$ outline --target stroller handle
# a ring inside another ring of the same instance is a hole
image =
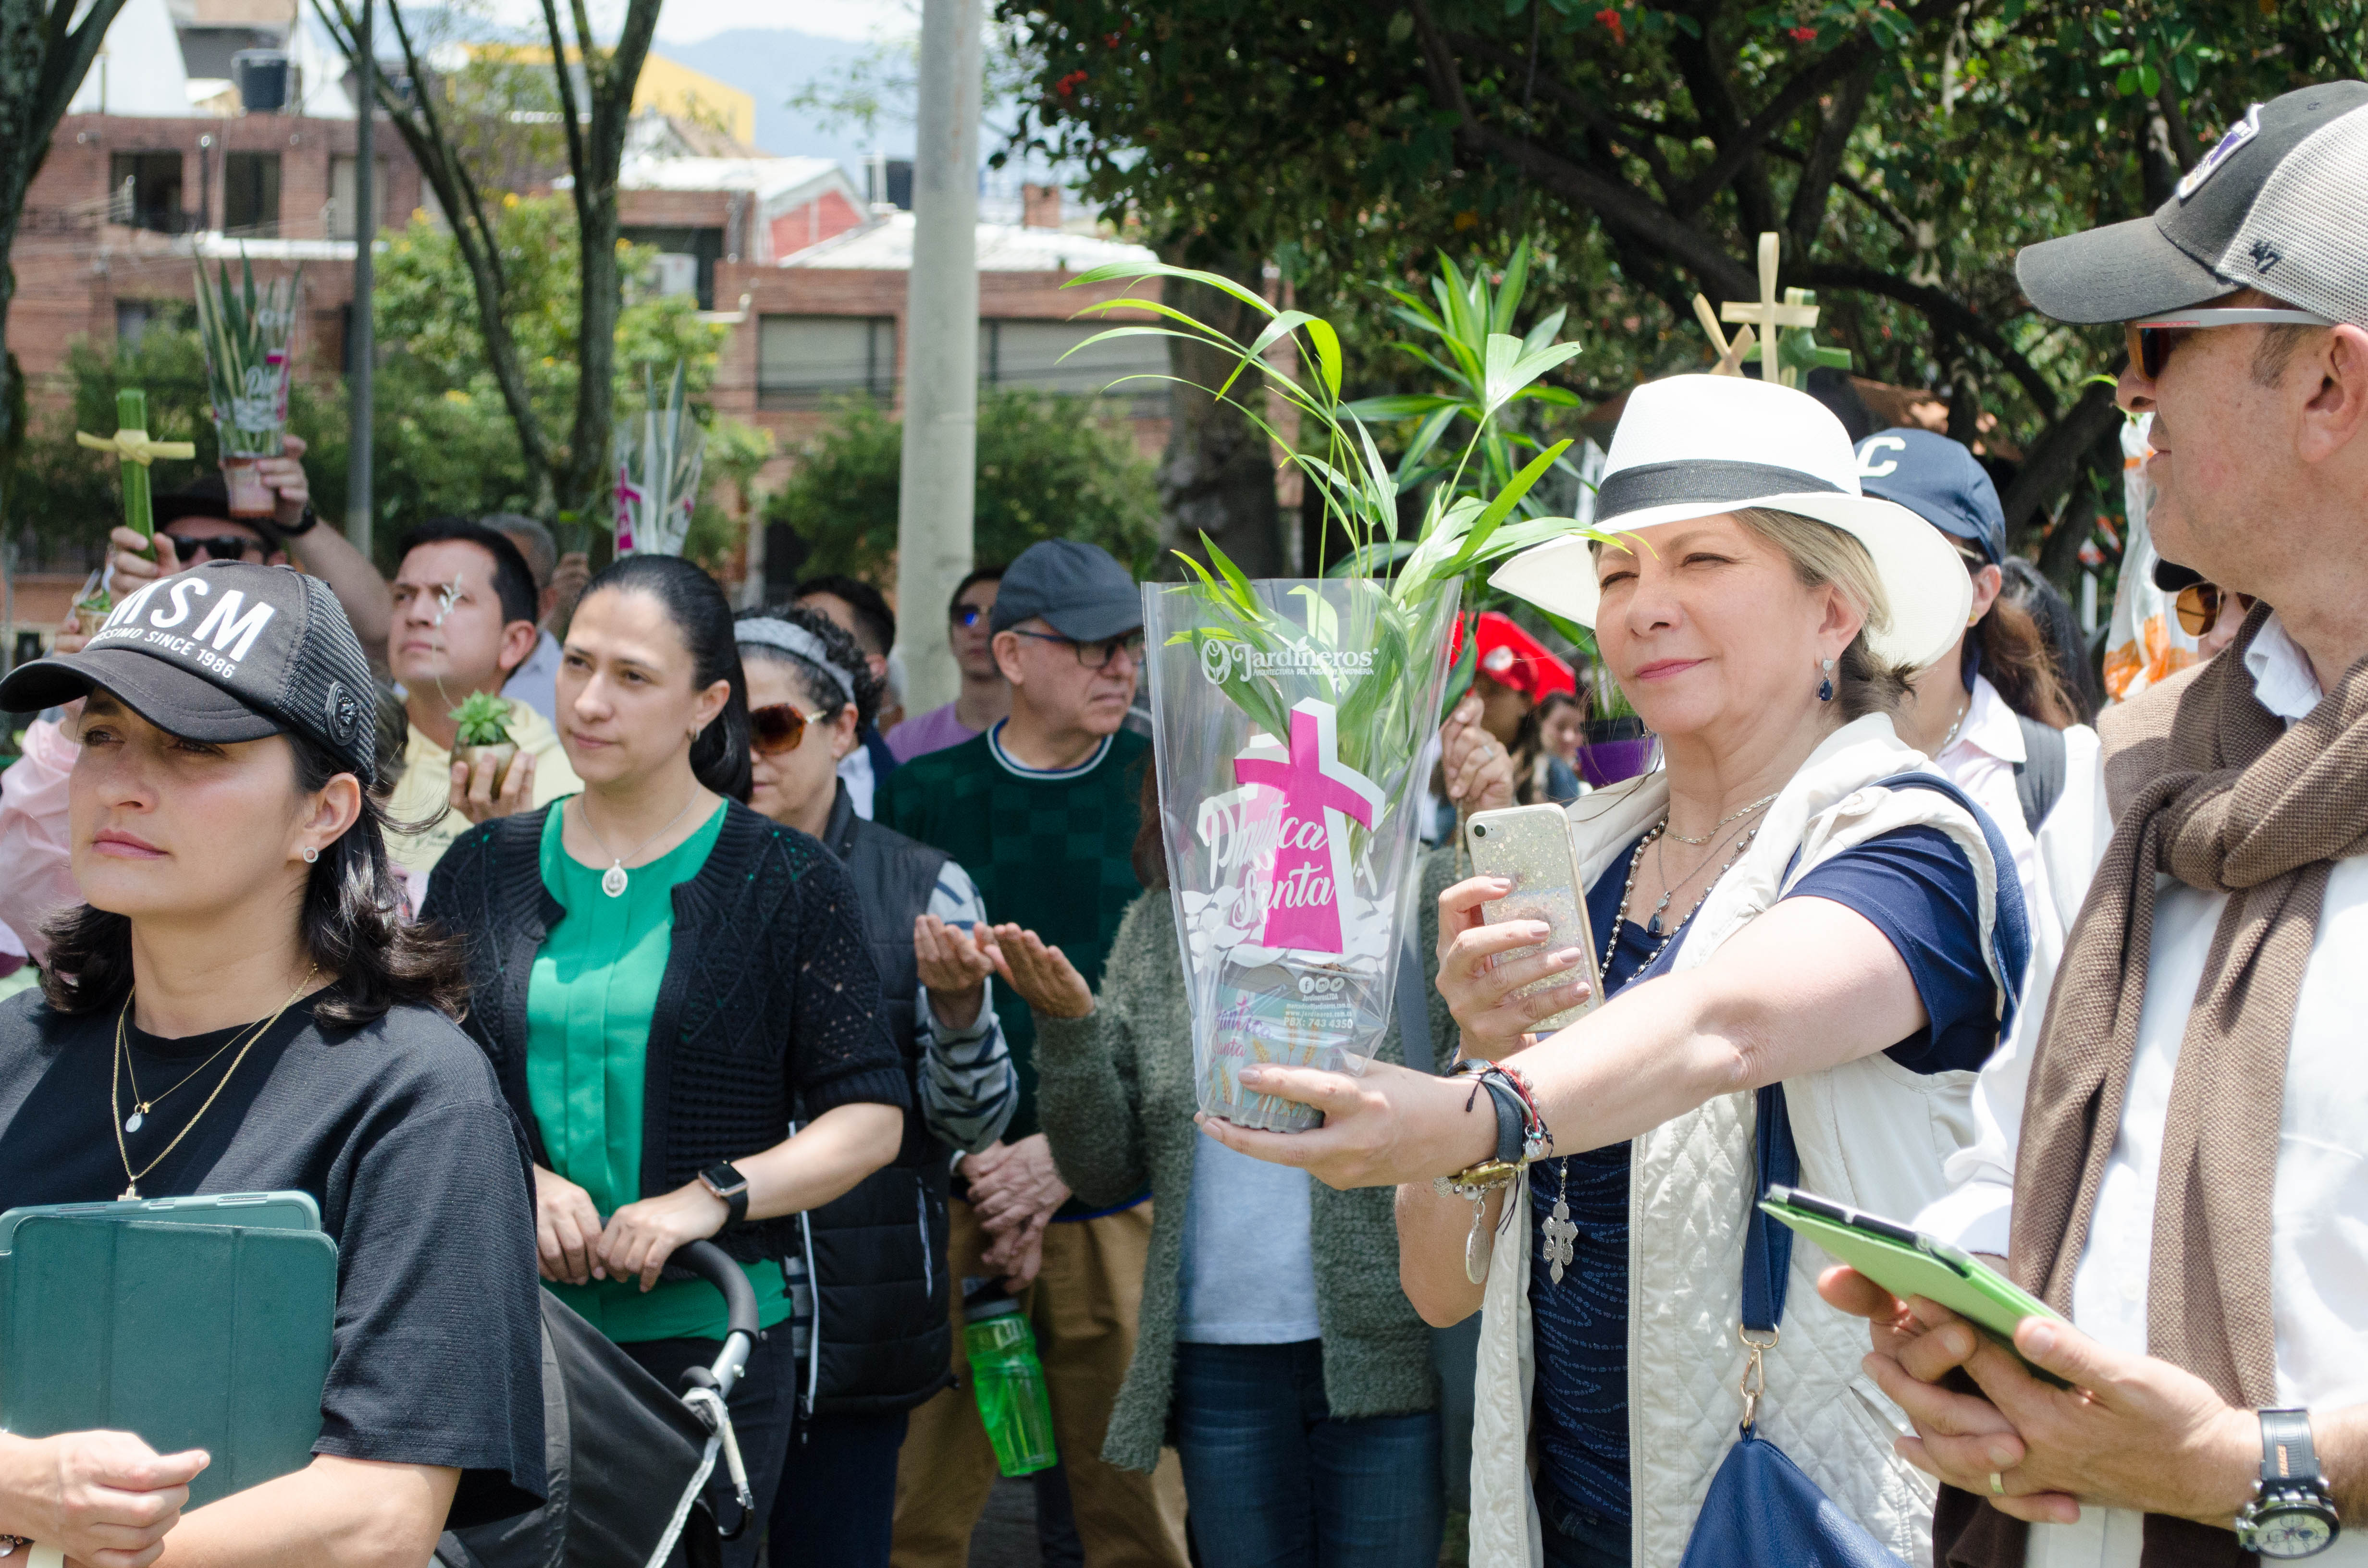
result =
[[[727,1396],[744,1370],[760,1329],[755,1291],[741,1266],[712,1242],[702,1240],[687,1243],[668,1259],[711,1283],[722,1292],[727,1308],[727,1330],[722,1352],[711,1368],[692,1367],[683,1373],[685,1386],[708,1386]]]
[[[758,1331],[758,1311],[754,1290],[742,1267],[712,1241],[699,1240],[684,1244],[668,1259],[715,1286],[724,1297],[727,1310],[728,1333],[744,1335],[753,1341]]]

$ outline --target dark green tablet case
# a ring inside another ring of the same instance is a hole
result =
[[[183,1217],[130,1218],[34,1212],[21,1216],[13,1234],[0,1353],[0,1425],[26,1437],[103,1427],[134,1431],[160,1453],[203,1447],[213,1460],[192,1484],[190,1506],[197,1506],[306,1466],[321,1427],[321,1396],[330,1359],[337,1283],[336,1244],[320,1231],[195,1222]]]

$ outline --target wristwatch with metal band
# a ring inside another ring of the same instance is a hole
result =
[[[746,1177],[730,1162],[718,1162],[699,1173],[698,1179],[712,1194],[725,1202],[729,1210],[726,1230],[746,1221],[748,1204],[748,1185]]]
[[[2283,1560],[2311,1557],[2326,1551],[2341,1531],[2335,1502],[2316,1460],[2307,1412],[2297,1408],[2260,1411],[2263,1452],[2261,1474],[2255,1495],[2236,1517],[2235,1530],[2240,1548],[2268,1559]]]

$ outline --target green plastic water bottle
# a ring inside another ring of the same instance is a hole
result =
[[[1008,1477],[1023,1476],[1053,1467],[1058,1460],[1046,1381],[1030,1323],[997,1278],[964,1279],[964,1344],[974,1397],[1001,1473]]]

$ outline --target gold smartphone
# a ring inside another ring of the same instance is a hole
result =
[[[1514,884],[1510,893],[1482,906],[1486,923],[1536,919],[1550,926],[1547,943],[1509,949],[1502,956],[1508,960],[1576,946],[1585,957],[1578,971],[1590,984],[1589,994],[1579,1005],[1531,1026],[1541,1036],[1569,1025],[1600,1005],[1601,984],[1598,960],[1565,810],[1559,805],[1539,804],[1474,813],[1466,824],[1466,841],[1474,874],[1505,877]],[[1573,974],[1565,972],[1532,983],[1514,994],[1524,995],[1568,983]]]

